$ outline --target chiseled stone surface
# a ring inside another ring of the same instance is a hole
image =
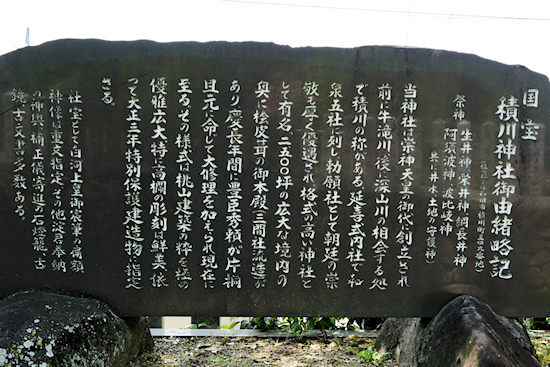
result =
[[[73,297],[51,293],[34,291],[17,293],[0,301],[0,366],[125,366],[139,354],[153,348],[153,341],[148,329],[148,324],[146,318],[133,318],[124,320],[116,316],[108,306],[94,299]]]
[[[456,298],[447,304],[432,321],[418,318],[388,319],[383,326],[376,343],[376,347],[382,352],[390,352],[402,367],[476,366],[480,367],[515,366],[521,367],[541,365],[536,356],[535,351],[524,328],[515,320],[505,318],[494,313],[490,307],[473,297],[464,295]]]

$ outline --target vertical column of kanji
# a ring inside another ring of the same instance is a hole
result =
[[[341,235],[337,228],[339,216],[339,207],[343,204],[340,193],[341,187],[341,173],[342,165],[339,153],[342,147],[342,113],[344,112],[339,99],[343,97],[342,93],[342,85],[337,83],[332,83],[329,95],[332,99],[332,103],[329,109],[326,123],[330,130],[326,147],[330,153],[326,163],[326,178],[322,185],[328,189],[324,199],[326,203],[328,212],[328,228],[324,236],[325,253],[322,262],[327,264],[327,272],[324,279],[327,288],[332,289],[338,288],[339,276],[337,269],[337,265],[339,261],[339,252]]]
[[[71,140],[70,160],[69,164],[72,175],[71,180],[70,211],[70,223],[73,242],[70,254],[72,259],[71,262],[71,271],[78,272],[84,273],[84,266],[82,254],[82,248],[83,218],[84,195],[82,191],[83,177],[83,171],[82,150],[79,144],[80,125],[83,119],[82,98],[78,91],[71,91],[68,98],[71,106],[69,111],[71,123],[71,131],[72,135]]]
[[[318,162],[317,143],[318,137],[313,125],[314,121],[320,117],[317,114],[317,110],[315,97],[319,96],[318,91],[319,84],[313,81],[304,83],[303,89],[307,98],[306,106],[302,115],[305,125],[303,129],[302,140],[302,159],[304,166],[303,187],[301,188],[300,197],[303,203],[301,213],[303,220],[302,229],[300,233],[301,241],[301,245],[299,256],[301,261],[299,274],[304,288],[312,288],[311,282],[316,278],[312,263],[316,253],[312,243],[316,233],[314,221],[318,214],[316,210],[316,200],[318,196],[316,192],[316,184],[314,178],[314,172],[315,166]]]
[[[351,149],[353,153],[353,170],[354,178],[352,182],[353,187],[350,191],[350,198],[347,206],[352,207],[353,211],[351,215],[352,223],[348,235],[350,239],[350,246],[347,258],[351,262],[352,271],[348,280],[348,285],[352,288],[360,286],[365,282],[359,275],[359,271],[365,261],[363,250],[366,243],[365,220],[365,214],[362,209],[366,204],[364,200],[364,193],[365,188],[363,175],[367,145],[366,131],[368,112],[368,101],[362,90],[369,85],[363,84],[356,85],[357,94],[352,101],[352,107],[355,113],[352,123],[354,127],[354,135],[351,141]]]
[[[27,191],[27,183],[25,175],[25,168],[26,166],[24,158],[25,153],[26,137],[23,130],[23,124],[25,113],[24,108],[27,102],[24,92],[20,89],[13,89],[11,92],[11,100],[14,106],[12,113],[15,127],[14,132],[14,147],[15,159],[13,173],[13,186],[15,190],[15,201],[16,205],[15,212],[22,220],[25,220],[25,202]],[[33,234],[33,246],[36,251],[46,251],[40,249],[39,241],[36,241],[36,238]],[[44,244],[45,232],[41,242]],[[43,126],[43,119],[42,121],[42,128]]]
[[[409,82],[405,87],[404,92],[404,99],[401,108],[404,114],[401,123],[403,130],[403,139],[401,143],[401,154],[398,163],[402,168],[400,177],[401,187],[399,192],[400,196],[400,200],[398,204],[398,221],[400,228],[395,241],[401,245],[400,254],[396,257],[399,261],[399,272],[400,276],[397,283],[401,287],[408,287],[408,262],[413,259],[410,253],[410,248],[413,244],[414,204],[411,200],[414,194],[412,186],[413,185],[414,177],[412,168],[415,162],[415,158],[414,154],[416,145],[415,132],[416,126],[416,121],[413,115],[417,108],[416,98],[417,96],[417,87]]]
[[[427,237],[426,242],[425,261],[429,264],[435,263],[435,259],[437,252],[436,234],[438,231],[437,222],[439,215],[439,205],[437,200],[438,188],[439,175],[438,171],[439,167],[439,155],[436,150],[431,151],[429,160],[430,164],[430,173],[429,177],[430,185],[428,189],[429,194],[431,195],[427,206],[427,211],[428,223],[426,230]]]
[[[464,95],[457,95],[454,100],[456,109],[453,117],[458,123],[458,131],[460,132],[458,170],[458,181],[457,185],[458,195],[456,223],[456,233],[457,237],[456,248],[456,253],[454,261],[455,266],[463,267],[467,261],[466,251],[468,242],[467,233],[469,226],[469,203],[471,175],[471,165],[472,161],[470,155],[472,148],[473,137],[467,121],[463,121],[465,117],[464,111],[466,100]]]
[[[487,202],[488,180],[488,162],[483,160],[480,164],[480,172],[479,195],[479,206],[477,218],[477,226],[476,230],[478,234],[476,241],[477,247],[475,257],[475,270],[478,272],[482,272],[485,267],[485,241],[486,219],[486,206]]]
[[[217,95],[220,93],[216,86],[218,80],[214,79],[204,80],[203,99],[203,105],[202,110],[204,111],[206,120],[201,126],[204,133],[204,139],[206,154],[202,164],[201,176],[203,180],[201,184],[201,194],[204,195],[203,202],[204,208],[201,213],[201,218],[204,224],[204,245],[202,249],[202,259],[200,265],[202,269],[201,278],[204,282],[204,288],[213,288],[216,280],[216,276],[214,272],[218,267],[215,251],[213,247],[214,241],[214,233],[213,222],[217,215],[215,208],[215,201],[218,195],[217,188],[217,168],[215,156],[213,155],[215,138],[216,138],[219,125],[215,120],[214,112],[219,110],[219,106],[217,103]]]
[[[458,129],[454,128],[445,128],[444,133],[444,153],[443,172],[442,174],[444,185],[442,196],[441,211],[441,224],[439,230],[441,235],[448,237],[453,233],[454,228],[453,223],[454,223],[455,197],[455,188],[454,184],[456,176],[457,143]]]
[[[268,210],[267,195],[268,189],[266,181],[269,175],[269,170],[264,168],[266,161],[266,155],[268,148],[268,140],[269,116],[267,112],[267,102],[270,96],[269,85],[268,81],[260,81],[255,91],[257,106],[253,117],[255,125],[255,131],[254,135],[255,141],[254,149],[255,165],[253,173],[253,178],[254,182],[253,189],[254,194],[251,205],[253,214],[252,233],[252,277],[255,279],[255,288],[265,287],[266,281],[266,237],[267,219],[266,215]]]
[[[42,99],[42,95],[40,91],[35,91],[31,105],[31,124],[32,130],[30,138],[33,153],[32,157],[31,170],[33,174],[33,181],[32,186],[33,190],[32,197],[32,202],[34,207],[33,226],[33,247],[35,251],[45,253],[47,249],[45,241],[46,240],[47,230],[45,224],[45,209],[46,211],[45,190],[46,184],[44,147],[45,143],[44,130],[44,116],[42,112],[44,105]],[[36,269],[44,269],[46,265],[44,258],[39,258],[35,263]]]
[[[153,231],[154,237],[151,243],[150,251],[154,254],[154,259],[152,265],[153,274],[151,278],[152,286],[156,288],[168,286],[166,275],[167,271],[165,257],[165,252],[168,248],[166,238],[166,234],[168,227],[167,209],[165,199],[167,192],[166,169],[165,160],[168,149],[168,140],[165,134],[167,122],[166,117],[167,103],[166,98],[167,90],[167,84],[164,77],[158,77],[151,80],[150,84],[152,95],[151,104],[153,108],[153,116],[150,123],[153,129],[151,140],[151,153],[153,157],[152,176],[150,188],[153,199],[149,208],[149,213],[151,216],[151,230]]]
[[[375,160],[376,176],[374,186],[376,208],[374,214],[377,221],[372,233],[375,243],[372,247],[376,263],[376,267],[370,289],[386,290],[388,285],[387,279],[384,275],[383,262],[389,247],[387,243],[389,238],[389,228],[387,223],[389,212],[389,197],[385,195],[392,193],[391,192],[389,175],[391,171],[390,154],[393,137],[390,122],[395,118],[390,115],[389,106],[392,99],[392,87],[387,83],[378,87],[378,97],[380,101],[380,106],[378,114],[376,161]]]
[[[522,119],[520,127],[522,132],[521,139],[527,142],[537,142],[538,138],[540,127],[538,123],[528,118],[524,118],[526,120]],[[530,109],[532,108],[536,109],[539,105],[539,95],[540,93],[538,89],[532,88],[524,92],[523,101],[523,105]]]
[[[292,228],[290,221],[291,209],[289,190],[290,186],[294,185],[293,179],[290,173],[290,165],[292,157],[291,150],[292,123],[291,119],[293,102],[288,99],[288,94],[291,86],[283,81],[281,94],[283,98],[279,105],[278,111],[280,111],[281,117],[279,121],[277,129],[282,131],[278,142],[279,150],[278,156],[279,160],[279,169],[276,181],[276,189],[279,190],[279,196],[280,200],[277,204],[277,209],[275,213],[277,220],[277,241],[275,253],[277,257],[275,265],[276,272],[279,274],[277,283],[282,287],[286,287],[290,267],[291,251],[291,247],[288,241],[288,237]]]
[[[64,146],[62,125],[63,113],[61,103],[63,96],[58,89],[50,91],[49,99],[51,103],[50,110],[50,117],[52,120],[52,127],[51,142],[52,150],[50,163],[52,167],[50,184],[51,184],[53,196],[52,224],[53,242],[54,247],[52,254],[54,258],[52,261],[52,270],[66,272],[66,261],[64,260],[66,253],[64,245],[66,230],[66,223],[67,217],[62,205],[63,192],[65,188],[64,155],[61,148]]]
[[[141,289],[142,274],[139,259],[142,253],[144,239],[142,233],[142,226],[144,222],[142,218],[142,211],[141,192],[142,190],[141,171],[142,154],[140,149],[141,141],[141,131],[139,126],[141,121],[139,114],[141,108],[137,92],[137,88],[139,81],[136,77],[128,80],[129,99],[127,108],[128,112],[126,120],[129,125],[127,130],[125,158],[126,168],[126,178],[124,183],[126,212],[124,224],[125,228],[125,250],[129,258],[125,270],[127,277],[127,281],[126,288]]]
[[[192,244],[189,241],[189,234],[192,230],[192,196],[191,191],[194,187],[190,172],[191,166],[193,162],[191,158],[192,152],[190,127],[189,122],[191,103],[190,95],[192,92],[189,79],[180,79],[178,92],[179,94],[180,112],[178,115],[180,122],[179,131],[175,140],[175,145],[178,150],[178,157],[176,161],[178,169],[175,181],[178,199],[175,206],[176,226],[178,233],[178,241],[176,244],[176,252],[179,257],[178,266],[175,272],[175,276],[178,287],[185,289],[189,287],[192,277],[189,269],[188,260],[189,255],[193,250]]]
[[[241,132],[243,119],[239,93],[241,88],[239,84],[238,80],[233,80],[230,89],[231,94],[230,109],[226,121],[229,132],[227,136],[228,142],[228,157],[227,169],[229,176],[227,191],[227,204],[226,219],[227,227],[225,239],[228,243],[226,265],[225,269],[226,273],[223,284],[228,288],[242,288],[242,279],[238,271],[241,266],[241,261],[240,256],[242,249],[242,230],[241,225],[242,221],[241,208],[242,195],[241,180],[243,164],[242,152],[241,147],[243,143],[243,137]]]
[[[510,98],[502,97],[496,113],[499,117],[499,122],[498,143],[494,152],[498,161],[493,175],[496,179],[494,194],[496,195],[495,199],[494,208],[495,217],[492,221],[492,227],[491,232],[495,235],[496,239],[492,241],[491,246],[493,257],[489,262],[492,266],[490,273],[492,277],[498,277],[504,279],[508,279],[512,278],[508,256],[514,249],[511,244],[511,230],[513,222],[512,213],[513,205],[512,200],[516,190],[516,182],[517,178],[512,161],[515,157],[517,149],[516,142],[516,136],[519,119],[519,107],[518,100],[513,94]]]

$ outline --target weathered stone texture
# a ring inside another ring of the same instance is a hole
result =
[[[0,301],[0,365],[5,366],[125,366],[138,355],[153,348],[153,343],[146,318],[136,318],[122,319],[116,316],[107,305],[91,298],[78,298],[44,292],[21,292]]]
[[[398,360],[400,367],[409,367],[474,366],[478,367],[517,366],[540,366],[533,347],[525,330],[517,321],[505,318],[496,314],[485,304],[470,296],[461,296],[456,298],[444,307],[435,318],[428,322],[426,319],[412,318],[397,319],[391,318],[385,322],[376,343],[376,347],[379,351],[391,353]]]

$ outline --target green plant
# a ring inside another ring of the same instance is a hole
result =
[[[280,322],[280,327],[284,330],[291,333],[297,337],[297,338],[301,339],[306,332],[316,329],[321,330],[324,335],[326,330],[336,328],[336,323],[339,318],[327,317],[283,317]]]
[[[203,323],[196,324],[192,324],[187,327],[187,328],[192,329],[212,329],[210,328],[212,327],[205,322],[201,322]]]
[[[315,329],[320,330],[324,333],[326,330],[333,329],[340,329],[353,330],[358,328],[357,323],[352,319],[345,317],[259,317],[252,317],[245,321],[241,321],[240,328],[243,329],[258,329],[263,331],[280,329],[291,333],[297,337],[302,338],[305,332]],[[234,327],[236,325],[232,325],[230,328]]]
[[[528,330],[549,330],[550,328],[550,318],[548,317],[546,318],[518,318],[517,321],[518,321]]]
[[[374,354],[375,352],[372,346],[370,346],[366,349],[362,350],[357,353],[358,356],[366,361],[371,362],[374,360]]]
[[[281,319],[280,326],[282,329],[295,335],[296,337],[301,338],[303,335],[303,333],[313,328],[314,327],[310,327],[316,322],[312,319],[309,319],[305,317],[285,317]]]
[[[276,317],[252,317],[247,320],[241,321],[240,328],[243,329],[259,329],[263,331],[272,330],[278,329],[278,321]]]
[[[234,322],[229,325],[221,325],[220,327],[223,329],[234,329],[235,326],[239,324],[239,322]]]
[[[533,328],[534,320],[533,318],[519,318],[518,321],[524,326],[526,330],[530,330]]]
[[[380,353],[374,349],[372,345],[369,345],[366,349],[360,350],[357,354],[357,356],[365,360],[365,361],[373,363],[375,365],[382,363],[385,359],[388,353]]]

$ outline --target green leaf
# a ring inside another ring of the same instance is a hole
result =
[[[238,326],[239,322],[234,322],[229,325],[221,325],[221,328],[224,329],[233,329],[237,324]]]

